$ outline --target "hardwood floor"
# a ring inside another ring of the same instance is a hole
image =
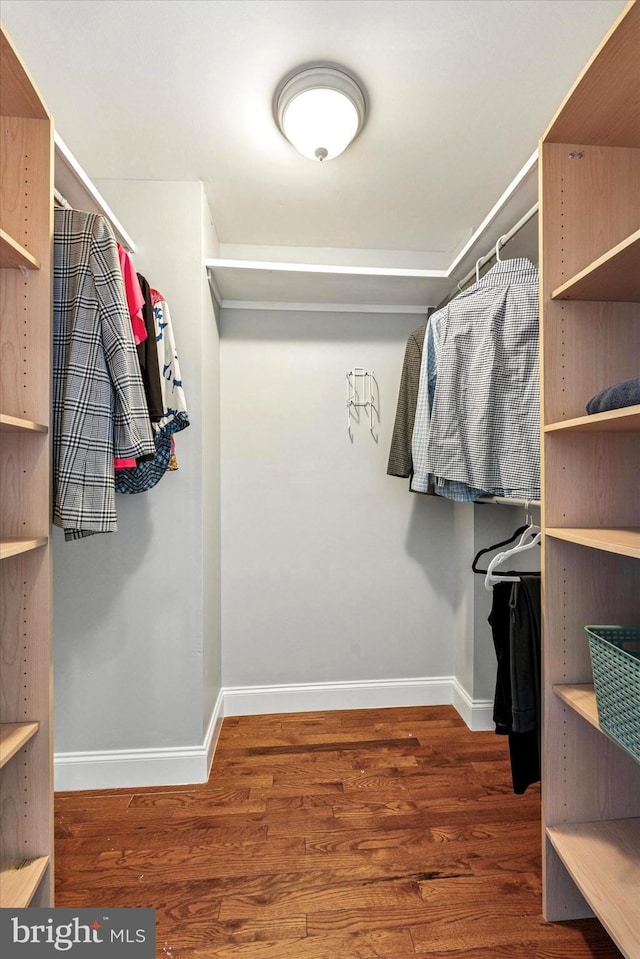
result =
[[[596,919],[550,924],[541,917],[540,793],[537,785],[518,797],[512,792],[506,739],[491,732],[471,733],[452,707],[418,707],[225,718],[208,784],[191,786],[56,794],[56,907],[156,907],[158,957],[179,959],[412,959],[416,956],[459,959],[619,959],[620,955]]]

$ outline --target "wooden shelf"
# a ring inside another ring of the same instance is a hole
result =
[[[8,538],[0,540],[0,560],[41,547],[48,542],[48,537],[21,538]]]
[[[47,434],[48,430],[47,426],[34,421],[8,415],[4,414],[0,414],[0,432],[35,432]]]
[[[545,433],[567,430],[585,432],[640,432],[640,404],[600,413],[588,415],[548,424],[544,428]]]
[[[574,685],[556,685],[552,687],[554,694],[583,718],[588,723],[613,742],[620,744],[600,726],[595,692],[593,684],[576,684]]]
[[[0,908],[23,908],[29,905],[44,875],[49,864],[49,857],[44,856],[28,861],[3,863],[0,872]]]
[[[576,300],[610,302],[640,302],[640,230],[638,230],[552,292],[552,300]]]
[[[32,254],[16,241],[8,234],[0,228],[0,268],[17,269],[21,267],[32,270],[36,270],[40,269],[40,263]]]
[[[546,833],[567,870],[580,889],[587,902],[623,954],[630,958],[640,956],[640,923],[638,919],[638,891],[640,887],[640,818],[556,825],[547,828]]]
[[[640,147],[640,111],[637,97],[638,57],[637,34],[640,17],[640,6],[628,4],[576,81],[557,113],[544,136],[545,141],[575,145],[584,144],[607,146]]]
[[[0,116],[15,116],[49,120],[49,115],[23,63],[4,30],[0,35],[0,71],[2,75],[2,83],[0,87]]]
[[[599,724],[595,693],[593,684],[575,684],[573,685],[556,685],[552,686],[554,694],[578,713],[584,719],[593,726],[604,733]]]
[[[640,528],[581,529],[577,528],[547,528],[545,531],[548,536],[585,546],[636,558],[640,558]]]
[[[37,722],[29,723],[4,723],[0,724],[0,768],[6,764],[37,732],[40,724]]]

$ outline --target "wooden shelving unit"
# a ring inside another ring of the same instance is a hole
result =
[[[640,198],[640,4],[634,0],[625,9],[569,93],[540,143],[541,328],[543,527],[543,724],[544,916],[551,921],[596,915],[627,959],[640,956],[640,764],[600,729],[585,625],[594,624],[640,625],[640,405],[586,416],[586,403],[604,388],[637,376],[640,351]]]
[[[0,262],[2,289],[0,333],[2,376],[0,387],[0,487],[3,493],[0,514],[0,607],[2,611],[0,642],[0,795],[2,811],[0,841],[0,907],[49,906],[53,904],[52,852],[53,848],[51,695],[52,689],[51,641],[50,462],[52,247],[52,188],[53,126],[49,114],[8,37],[0,32],[0,192],[2,222],[0,226]]]

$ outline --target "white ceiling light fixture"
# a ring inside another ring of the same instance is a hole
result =
[[[367,104],[364,89],[352,75],[342,68],[327,64],[313,64],[298,69],[284,78],[276,91],[273,104],[274,116],[282,133],[303,156],[320,162],[339,156],[360,132],[366,118]]]

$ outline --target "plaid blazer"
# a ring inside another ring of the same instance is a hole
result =
[[[67,209],[55,210],[54,246],[53,391],[53,443],[54,489],[53,523],[64,528],[66,539],[77,539],[92,534],[117,530],[114,478],[114,456],[123,458],[153,455],[155,450],[147,404],[124,290],[115,237],[107,220],[99,215]]]
[[[426,329],[426,323],[410,334],[406,345],[395,418],[387,469],[387,474],[406,478],[411,476],[413,472],[412,447],[412,438],[419,386],[423,347]]]

